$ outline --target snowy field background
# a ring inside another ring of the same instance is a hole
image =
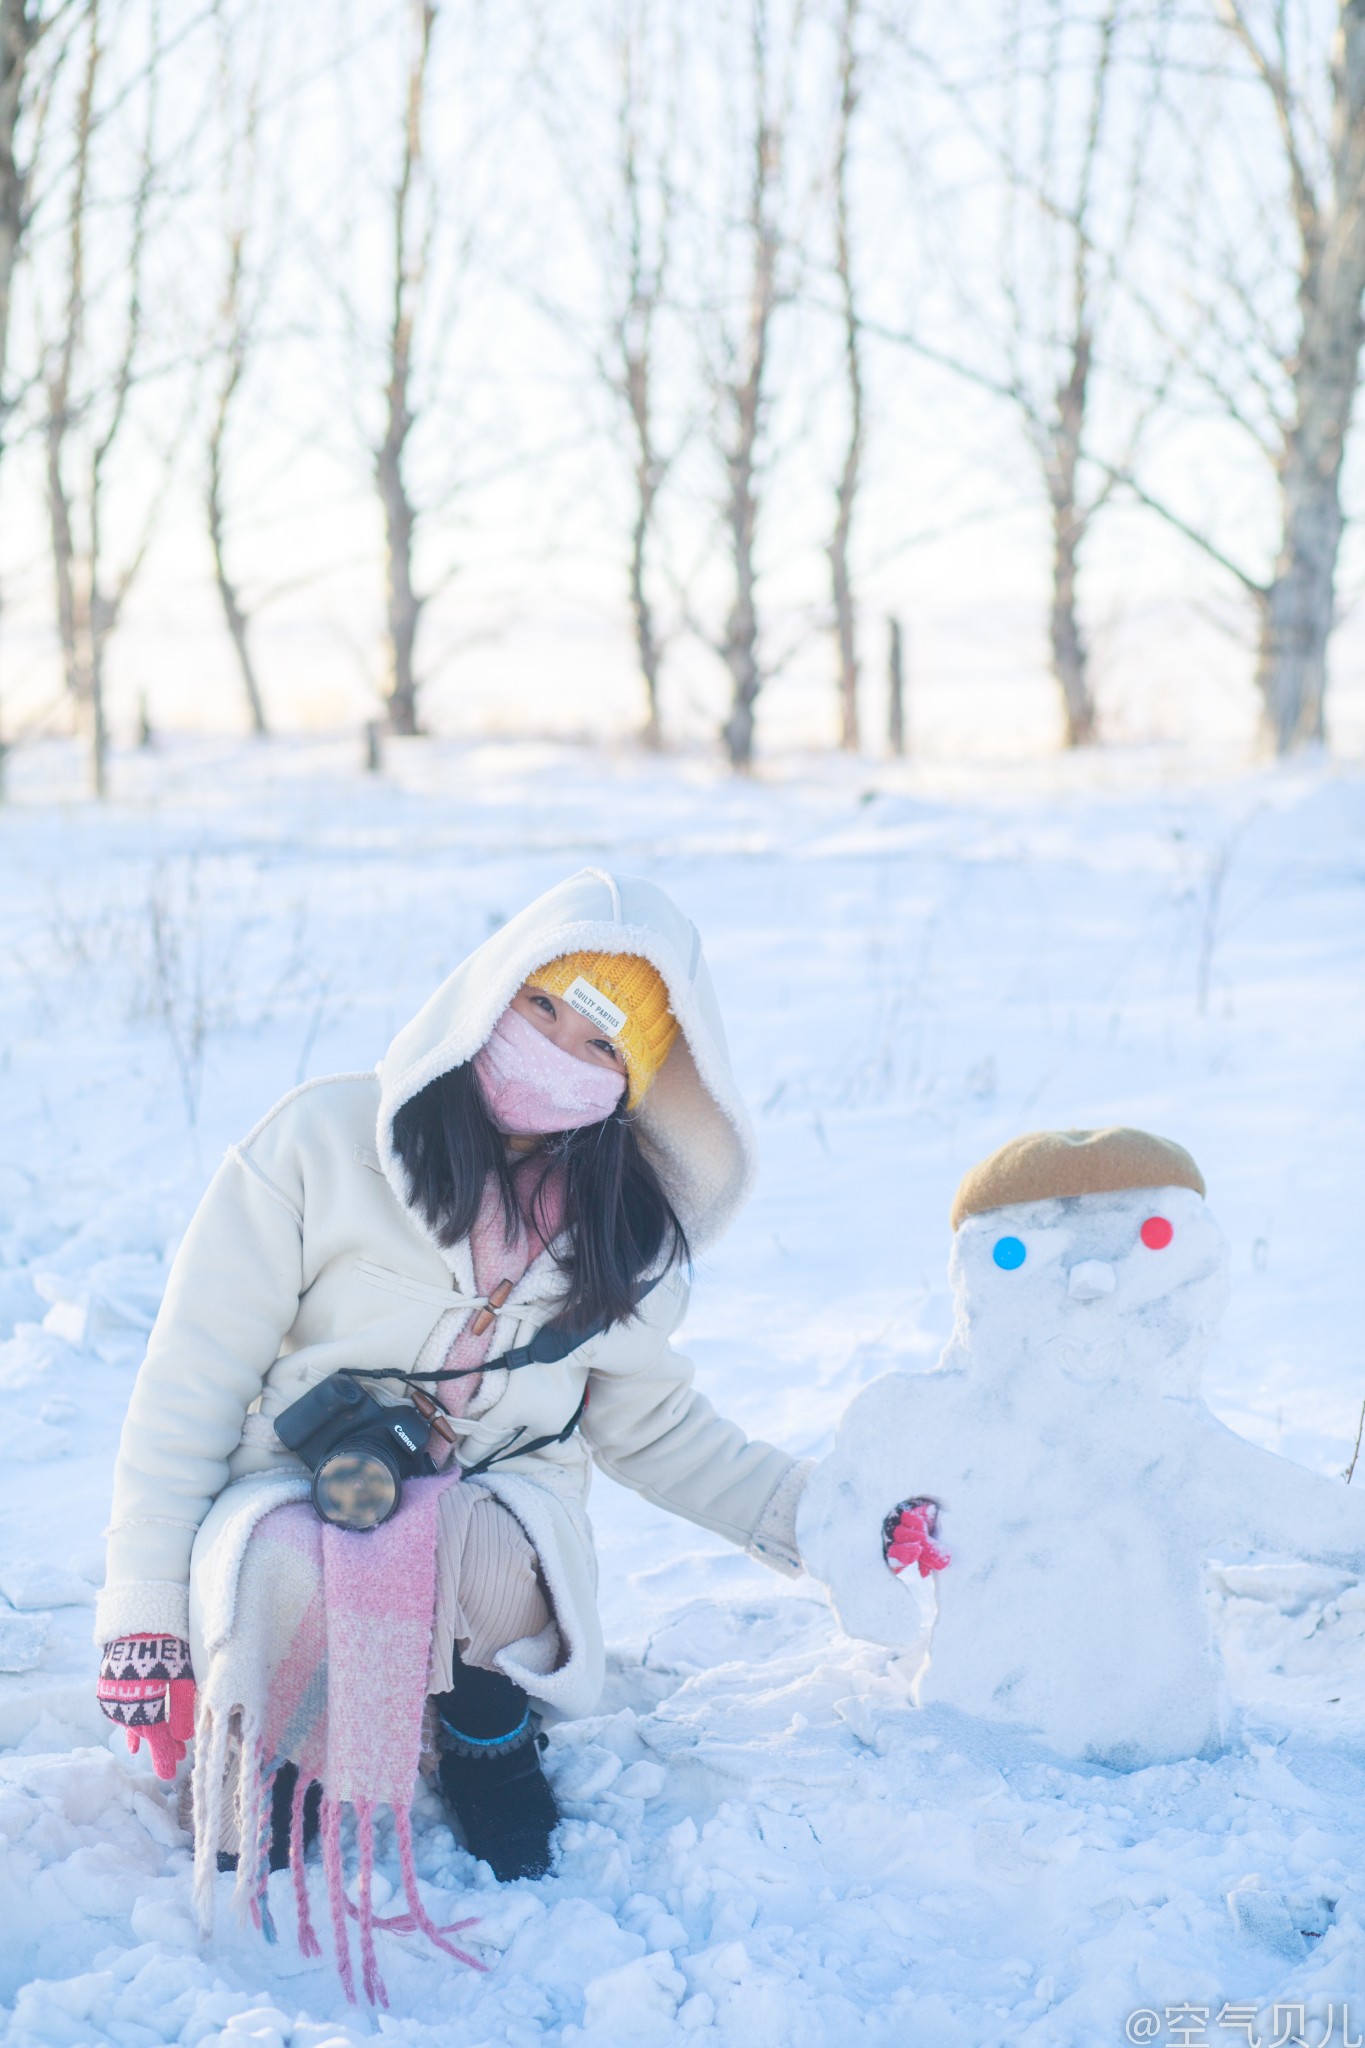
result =
[[[559,1872],[538,1884],[484,1884],[431,1805],[420,1810],[419,1865],[437,1918],[481,1912],[486,1977],[385,1937],[389,2016],[348,2009],[330,1963],[301,1960],[283,1893],[279,1949],[230,1922],[201,1950],[189,1916],[189,1855],[168,1794],[94,1711],[91,1616],[118,1424],[175,1242],[222,1149],[300,1079],[369,1065],[454,961],[531,895],[587,862],[660,880],[700,925],[763,1152],[759,1190],[725,1243],[701,1264],[683,1340],[714,1400],[757,1434],[818,1455],[853,1391],[885,1368],[932,1365],[949,1329],[947,1204],[964,1168],[1020,1129],[1128,1121],[1190,1147],[1233,1247],[1233,1300],[1205,1392],[1232,1428],[1325,1474],[1348,1464],[1365,1391],[1361,1288],[1365,1193],[1365,774],[1359,764],[1240,771],[1140,749],[998,769],[792,760],[739,784],[699,757],[668,761],[536,744],[392,744],[383,780],[358,775],[353,741],[274,742],[261,751],[204,739],[117,761],[112,805],[76,802],[80,764],[60,745],[17,754],[0,826],[0,1919],[0,2041],[16,2044],[220,2044],[331,2048],[375,2034],[398,2044],[724,2044],[724,2048],[984,2048],[1120,2042],[1137,2007],[1185,2040],[1287,2042],[1299,2006],[1309,2044],[1365,2031],[1365,1588],[1279,1560],[1213,1585],[1235,1708],[1224,1756],[1126,1775],[1061,1763],[1028,1739],[909,1704],[885,1653],[844,1640],[810,1582],[786,1582],[602,1479],[593,1493],[612,1672],[600,1716],[555,1730],[548,1762],[567,1815]]]

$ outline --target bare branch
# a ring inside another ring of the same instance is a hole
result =
[[[1219,0],[1219,10],[1270,96],[1280,134],[1293,195],[1293,208],[1306,268],[1316,267],[1321,247],[1321,221],[1317,198],[1299,146],[1297,127],[1297,103],[1288,76],[1284,27],[1281,19],[1277,58],[1273,60],[1262,48],[1250,26],[1240,0]]]
[[[835,492],[835,520],[828,548],[837,646],[841,746],[853,752],[859,747],[859,662],[850,558],[850,543],[864,448],[864,384],[861,329],[853,273],[850,200],[850,159],[853,124],[860,97],[857,44],[861,0],[843,0],[839,29],[839,102],[833,172],[835,267],[842,313],[844,372],[848,406],[848,425],[844,457]]]
[[[47,491],[60,638],[69,694],[80,717],[88,721],[93,792],[101,797],[106,791],[108,736],[105,677],[106,647],[120,620],[130,590],[144,563],[164,497],[168,466],[163,466],[161,488],[152,494],[138,533],[117,569],[108,560],[104,531],[109,465],[127,424],[143,344],[145,272],[152,200],[156,178],[161,46],[160,0],[149,5],[150,50],[144,76],[143,130],[136,185],[127,205],[128,245],[121,281],[125,294],[120,348],[103,388],[75,397],[76,370],[85,358],[92,311],[87,301],[87,238],[94,200],[91,188],[94,140],[101,121],[97,96],[105,55],[100,0],[87,0],[85,63],[74,112],[74,170],[68,199],[64,299],[59,341],[49,352],[46,373]],[[68,446],[79,427],[84,450],[79,489],[69,481]],[[103,403],[103,425],[94,424]]]
[[[1152,494],[1130,473],[1115,471],[1112,479],[1116,487],[1121,487],[1146,509],[1152,512],[1193,544],[1214,563],[1236,579],[1247,594],[1261,601],[1268,595],[1268,585],[1258,581],[1218,547],[1208,536],[1176,513],[1172,507]]]

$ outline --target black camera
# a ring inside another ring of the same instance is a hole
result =
[[[347,1373],[334,1373],[306,1393],[274,1419],[275,1434],[312,1472],[312,1500],[320,1518],[352,1531],[369,1531],[392,1517],[401,1502],[403,1479],[431,1474],[436,1468],[425,1450],[431,1424],[415,1405],[383,1405]]]

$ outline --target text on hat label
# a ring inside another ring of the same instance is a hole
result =
[[[564,992],[564,1000],[580,1014],[613,1036],[619,1035],[627,1021],[626,1013],[619,1008],[603,993],[583,977],[579,975]]]

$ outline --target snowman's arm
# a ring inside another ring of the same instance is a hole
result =
[[[915,1494],[923,1453],[917,1441],[917,1416],[924,1391],[904,1372],[889,1372],[854,1396],[840,1424],[834,1448],[810,1473],[796,1510],[796,1538],[806,1571],[828,1588],[835,1613],[849,1634],[904,1650],[926,1651],[935,1613],[935,1565],[929,1561],[929,1573],[920,1573],[927,1558],[923,1544],[905,1544],[907,1569],[897,1574],[886,1553],[886,1523],[894,1512],[893,1529],[900,1525],[900,1511]],[[916,1536],[927,1536],[936,1556],[945,1556],[922,1523]]]
[[[1216,1547],[1219,1542],[1278,1552],[1311,1561],[1365,1572],[1365,1491],[1322,1476],[1220,1429],[1218,1453],[1212,1462],[1217,1483],[1209,1488],[1210,1533]]]
[[[935,1421],[941,1396],[930,1376],[892,1372],[869,1384],[852,1401],[841,1423],[833,1450],[811,1472],[797,1509],[796,1534],[802,1560],[811,1575],[833,1589],[846,1583],[850,1572],[862,1578],[896,1615],[905,1597],[898,1591],[896,1569],[887,1570],[886,1521],[914,1500],[933,1498],[918,1482],[925,1466],[943,1462],[925,1454],[922,1443],[928,1418]]]
[[[609,1348],[595,1351],[589,1377],[591,1399],[580,1424],[581,1434],[598,1468],[654,1503],[747,1548],[780,1486],[792,1479],[795,1460],[719,1415],[695,1386],[693,1363],[666,1341],[686,1302],[685,1285],[661,1305],[651,1328],[648,1311],[600,1341]]]

